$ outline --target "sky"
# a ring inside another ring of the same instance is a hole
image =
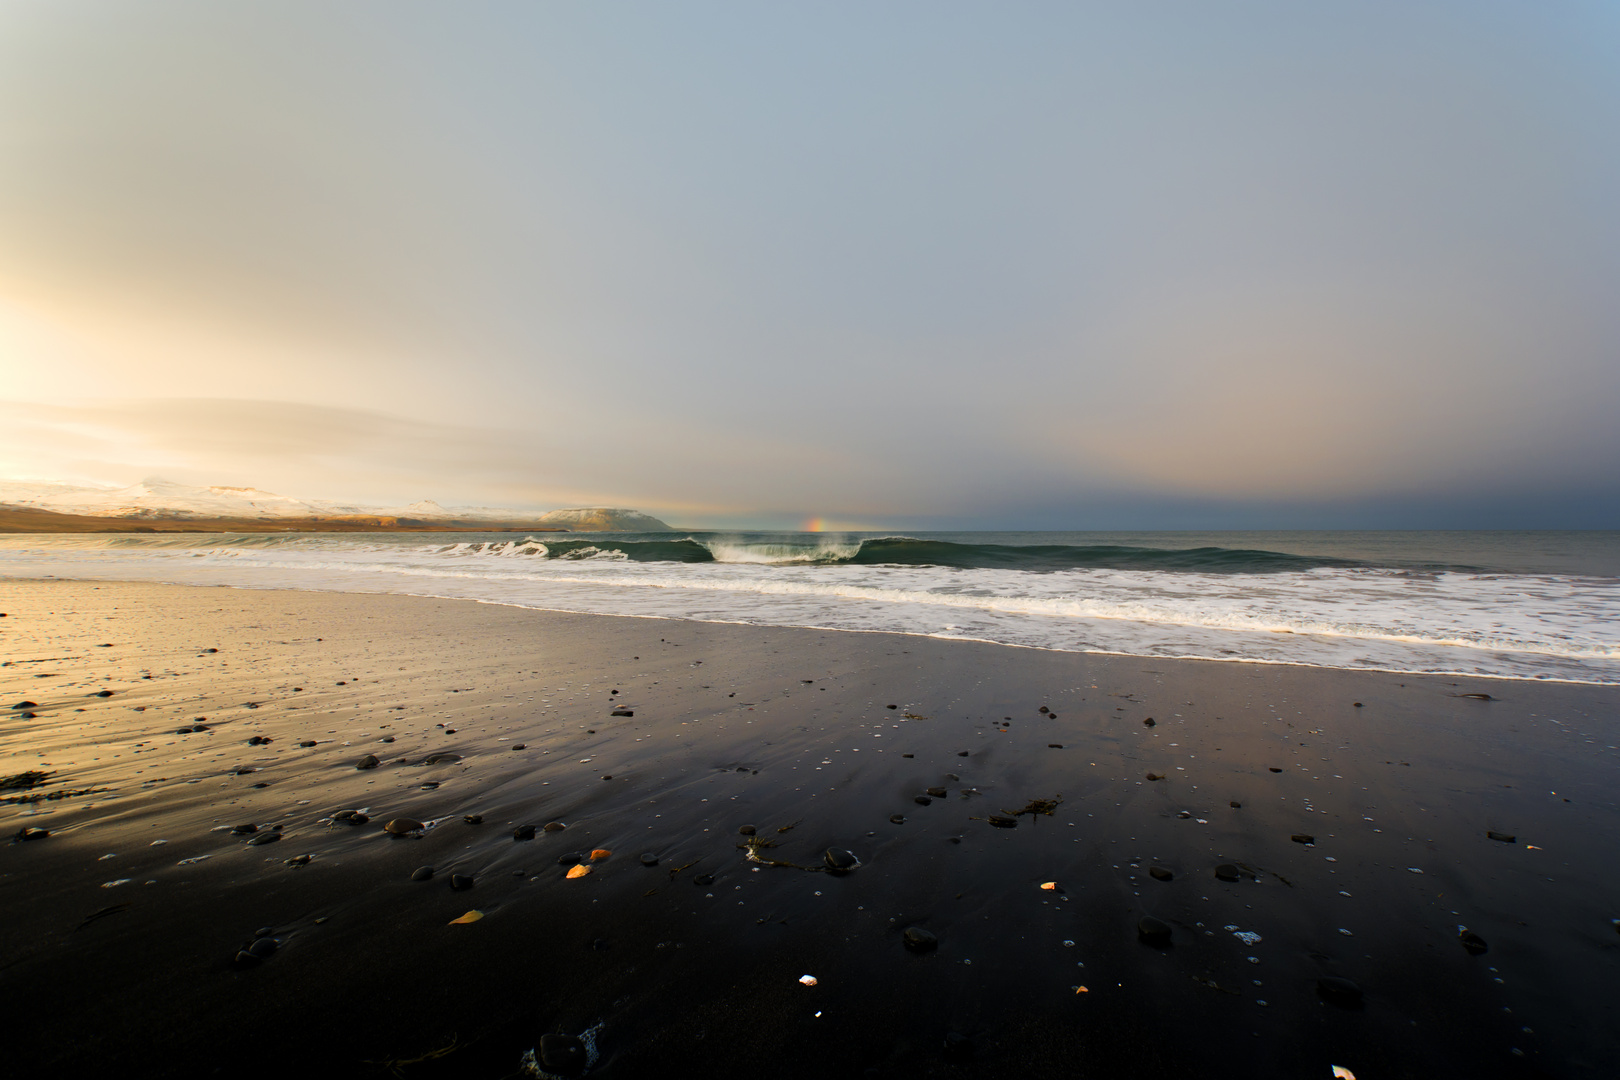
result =
[[[1620,527],[1620,6],[1597,2],[1039,3],[655,3],[0,0],[0,478],[124,485],[148,476],[386,505],[631,506],[683,524],[984,528]]]

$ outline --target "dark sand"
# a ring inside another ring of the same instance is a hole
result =
[[[919,638],[571,615],[403,597],[8,580],[0,589],[0,705],[37,701],[33,719],[5,710],[2,773],[49,772],[43,787],[1,792],[4,833],[43,826],[49,838],[0,844],[7,1075],[509,1076],[542,1034],[600,1027],[598,1076],[1323,1077],[1340,1064],[1362,1079],[1615,1076],[1620,1048],[1613,1014],[1620,977],[1620,820],[1616,816],[1615,688],[1053,653]],[[828,847],[850,848],[864,864],[845,876],[750,864],[737,843],[745,822],[776,843],[767,856],[813,867]],[[252,969],[231,961],[259,927],[273,928],[282,948]],[[1365,991],[1355,1009],[1319,997],[1319,976],[1349,977]],[[1056,812],[997,829],[981,819],[1061,795]],[[586,878],[565,880],[559,854],[612,849]],[[420,839],[390,839],[381,825],[402,814],[439,822]],[[257,847],[219,827],[282,824],[281,841]],[[938,936],[937,952],[908,953],[900,931],[915,924]],[[1173,927],[1168,948],[1137,940],[1144,914]],[[515,842],[514,827],[557,820],[568,829]],[[320,818],[365,807],[369,824],[325,826]],[[1459,923],[1489,941],[1484,956],[1464,951]],[[1225,861],[1256,874],[1229,884],[1212,874]],[[948,1033],[970,1036],[971,1057],[946,1052]],[[451,872],[476,878],[470,891],[452,891]],[[1251,947],[1223,927],[1261,934]]]

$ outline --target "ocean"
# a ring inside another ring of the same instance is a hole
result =
[[[152,581],[253,588],[402,593],[576,612],[929,635],[1052,650],[1620,684],[1620,532],[1102,532],[533,534],[514,533],[23,535],[0,537],[0,577]]]

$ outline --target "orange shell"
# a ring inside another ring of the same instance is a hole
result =
[[[590,861],[601,861],[609,858],[612,854],[611,850],[605,849],[596,849],[591,851],[590,856]]]
[[[570,868],[566,874],[566,878],[571,879],[579,878],[587,875],[591,872],[591,868],[587,865],[581,863]]]

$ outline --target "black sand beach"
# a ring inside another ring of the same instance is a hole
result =
[[[564,614],[407,597],[8,580],[0,592],[4,834],[50,833],[0,844],[7,1072],[13,1075],[230,1076],[508,1076],[545,1034],[593,1032],[600,1076],[1159,1077],[1391,1077],[1610,1077],[1620,1056],[1612,1009],[1620,979],[1620,857],[1614,688],[1049,652],[924,638]],[[389,836],[384,823],[410,817],[428,826],[419,835]],[[825,872],[828,849],[852,851],[859,866]],[[926,929],[938,947],[908,950],[904,930]],[[1143,940],[1144,916],[1168,926],[1168,941]],[[278,946],[238,960],[262,928]],[[567,854],[584,854],[590,873],[568,878]]]

